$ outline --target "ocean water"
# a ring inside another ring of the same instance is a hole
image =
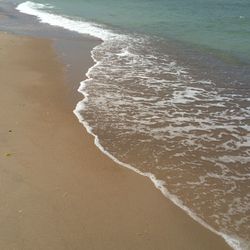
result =
[[[33,16],[41,22],[60,27],[85,35],[90,35],[101,39],[102,43],[93,49],[92,54],[95,64],[87,73],[87,79],[80,84],[79,91],[84,95],[84,99],[78,103],[74,112],[89,132],[95,136],[95,143],[103,152],[122,165],[150,178],[158,189],[193,218],[211,230],[222,236],[234,249],[250,249],[250,26],[250,2],[246,0],[157,0],[153,1],[145,0],[132,1],[96,0],[41,0],[30,2],[20,2],[17,7],[20,12]]]
[[[107,0],[103,1],[99,0],[75,0],[71,1],[63,0],[39,0],[36,2],[50,4],[54,6],[53,13],[63,14],[75,17],[79,17],[85,20],[108,25],[117,28],[125,29],[132,32],[136,32],[174,39],[201,46],[205,49],[209,49],[218,50],[229,53],[239,58],[244,61],[250,62],[250,4],[249,0],[209,0],[205,1],[197,0],[140,0],[134,1],[130,0],[126,1]]]

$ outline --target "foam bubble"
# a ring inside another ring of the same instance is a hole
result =
[[[81,20],[77,20],[51,13],[53,7],[28,1],[21,4],[16,7],[20,12],[35,16],[42,22],[76,32],[93,36],[105,41],[93,49],[92,54],[95,65],[89,69],[86,75],[87,79],[81,83],[78,90],[85,98],[77,104],[74,113],[90,134],[94,136],[95,145],[105,154],[119,164],[149,178],[160,191],[194,219],[212,231],[223,237],[233,249],[247,249],[243,240],[232,233],[234,228],[238,229],[244,224],[245,220],[238,220],[234,225],[231,220],[231,215],[241,216],[241,211],[234,205],[228,213],[219,210],[225,205],[224,196],[236,191],[236,186],[250,177],[245,174],[245,167],[237,164],[248,163],[250,151],[248,151],[250,129],[246,119],[249,115],[250,109],[246,103],[250,101],[246,93],[237,93],[237,91],[217,88],[215,83],[206,79],[193,79],[186,68],[180,65],[162,52],[157,50],[147,37],[122,35],[116,33],[99,25]],[[218,217],[213,221],[206,222],[206,217],[202,217],[202,207],[208,205],[211,213]],[[145,157],[138,162],[130,161],[129,155],[135,152]],[[238,205],[244,207],[248,200],[239,199]],[[207,195],[212,195],[213,204],[207,204]],[[110,133],[106,140],[101,136],[101,132]],[[183,190],[191,194],[189,198],[182,196]],[[115,142],[109,142],[108,138],[115,138]],[[125,145],[126,151],[119,150]],[[228,161],[227,155],[233,156]],[[165,161],[167,154],[169,161]],[[225,230],[230,226],[232,230]]]
[[[45,23],[72,31],[82,34],[85,34],[99,38],[105,41],[106,40],[116,38],[122,35],[116,34],[109,30],[105,29],[104,29],[100,26],[96,24],[88,22],[85,22],[81,20],[73,20],[68,17],[66,17],[46,12],[45,9],[51,8],[53,7],[45,4],[35,3],[30,1],[26,1],[26,2],[19,4],[16,9],[23,13],[34,16],[36,16],[41,23]]]
[[[217,231],[199,217],[189,208],[175,195],[171,194],[167,188],[168,184],[167,182],[157,178],[153,173],[149,172],[144,172],[118,159],[112,154],[104,148],[97,135],[93,131],[93,127],[84,119],[81,112],[85,109],[85,105],[89,102],[88,85],[87,86],[88,81],[92,82],[94,79],[90,77],[96,78],[95,71],[100,74],[99,67],[103,67],[102,62],[96,60],[95,52],[100,48],[96,48],[92,52],[92,56],[96,64],[88,71],[86,75],[88,79],[82,82],[78,90],[85,98],[78,103],[74,111],[79,120],[85,127],[90,134],[94,136],[94,140],[97,147],[105,154],[117,163],[122,166],[132,170],[141,175],[149,178],[154,184],[156,188],[160,190],[165,197],[171,200],[175,204],[186,212],[190,216],[195,220],[213,232],[221,236],[232,248],[237,250],[244,249],[244,241],[236,236],[229,236],[229,234]],[[179,128],[181,127],[168,127],[163,130],[170,132],[170,128],[176,132],[178,129],[178,133],[184,129],[186,131],[191,131],[197,129],[197,127],[193,126]],[[152,101],[154,99],[150,99],[143,97],[139,97],[137,96],[130,99],[137,103]],[[210,124],[210,120],[207,118],[203,120],[200,120],[201,124]],[[205,183],[206,178],[201,176],[198,184],[202,184]],[[208,125],[203,125],[203,130],[206,130],[212,128]],[[121,101],[119,98],[118,106],[122,104],[126,104],[126,101]],[[182,123],[186,119],[188,122],[188,118],[182,117]],[[140,125],[146,125],[150,123],[143,121],[145,122]],[[158,128],[157,133],[155,129],[155,134],[159,134],[160,130]],[[178,157],[183,155],[183,153],[176,154]],[[125,55],[123,53],[117,55],[122,57]],[[138,131],[139,127],[137,125],[136,130]],[[109,97],[114,97],[114,93]],[[145,127],[141,126],[142,131]],[[222,124],[220,128],[224,128]],[[176,118],[172,117],[174,118],[176,123]],[[173,67],[173,64],[170,65]],[[193,90],[196,91],[196,89]],[[220,176],[217,177],[220,178]]]

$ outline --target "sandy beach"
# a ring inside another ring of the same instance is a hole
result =
[[[93,139],[78,122],[72,111],[72,107],[63,84],[65,71],[65,67],[60,63],[56,54],[53,50],[51,41],[0,33],[0,113],[1,117],[0,140],[0,249],[10,250],[17,249],[80,249],[164,249],[217,250],[230,249],[221,237],[216,235],[194,221],[182,211],[165,198],[153,185],[149,180],[119,166],[103,154],[94,144]]]

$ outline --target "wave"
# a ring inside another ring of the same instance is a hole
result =
[[[93,136],[95,145],[106,155],[118,164],[139,174],[150,179],[154,185],[166,198],[170,200],[177,206],[183,210],[193,219],[214,233],[222,237],[227,243],[231,247],[236,250],[243,250],[244,248],[242,243],[242,239],[237,239],[237,237],[232,237],[225,234],[217,231],[197,216],[194,212],[184,205],[180,199],[176,196],[171,194],[165,186],[165,181],[157,179],[155,175],[149,172],[145,173],[130,165],[119,160],[111,154],[106,150],[104,148],[101,144],[99,139],[97,135],[93,133],[93,130],[86,120],[84,120],[80,112],[85,109],[85,105],[88,101],[88,94],[85,90],[86,85],[86,81],[82,81],[78,90],[84,97],[84,99],[78,103],[74,111],[73,111],[76,116],[81,124],[86,128],[87,132]],[[95,61],[96,64],[90,68],[86,74],[86,78],[90,79],[89,73],[94,67],[98,66],[98,62]],[[93,60],[95,58],[92,56]]]
[[[107,29],[104,29],[100,26],[96,24],[88,22],[85,22],[81,20],[73,20],[68,17],[66,17],[58,15],[44,11],[44,9],[53,9],[53,6],[46,4],[35,3],[30,1],[26,1],[18,5],[16,9],[20,11],[22,13],[34,16],[36,16],[41,23],[44,23],[63,28],[72,31],[82,34],[84,34],[92,36],[100,39],[104,41],[109,39],[118,38],[122,38],[122,35],[118,35]]]
[[[109,48],[111,47],[115,50],[113,52],[120,57],[127,58],[131,57],[132,58],[127,64],[135,61],[144,65],[145,62],[140,61],[140,58],[129,48],[128,44],[135,38],[125,35],[116,33],[103,26],[82,20],[75,20],[69,17],[51,13],[53,6],[28,1],[18,5],[17,9],[22,13],[34,16],[42,23],[49,24],[53,26],[59,27],[85,35],[89,35],[101,39],[103,42],[102,47]],[[86,89],[86,83],[92,79],[94,70],[100,66],[100,61],[98,57],[98,49],[100,46],[94,49],[91,53],[92,57],[95,62],[94,66],[90,68],[86,74],[87,80],[82,81],[78,90],[84,97],[84,99],[78,103],[74,111],[73,111],[80,123],[82,123],[88,132],[89,133],[94,136],[95,145],[105,154],[121,166],[128,168],[141,175],[147,177],[152,181],[156,188],[160,190],[164,196],[172,201],[176,205],[185,211],[188,215],[211,231],[222,237],[232,248],[236,250],[245,249],[243,240],[235,236],[230,236],[224,232],[217,231],[198,216],[189,208],[175,195],[171,194],[167,188],[165,181],[158,179],[152,172],[144,172],[118,159],[104,148],[100,141],[99,137],[93,132],[93,129],[83,116],[81,113],[85,109],[89,99],[89,95]],[[198,98],[203,95],[204,90],[196,87],[187,87],[183,90],[177,90],[173,92],[172,101],[172,105],[180,105],[193,102]],[[182,75],[187,76],[185,69],[177,65],[173,61],[168,64],[170,74],[178,77]],[[146,41],[138,38],[138,43],[142,43]],[[148,78],[144,73],[140,77]],[[204,82],[204,84],[211,84],[211,82]],[[146,63],[144,67],[149,67]],[[136,101],[146,101],[141,99]],[[113,59],[110,55],[109,59]],[[217,99],[218,103],[216,105],[221,101]],[[158,84],[160,81],[158,78]]]

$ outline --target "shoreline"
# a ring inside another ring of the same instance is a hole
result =
[[[13,190],[9,198],[9,193],[3,195],[8,211],[3,208],[1,217],[4,224],[1,235],[5,235],[4,239],[0,239],[0,245],[5,249],[16,247],[20,248],[20,244],[27,249],[34,247],[38,238],[38,249],[67,249],[80,249],[84,246],[88,249],[126,249],[137,246],[141,249],[167,249],[181,249],[188,246],[193,249],[229,249],[224,240],[210,232],[194,221],[160,194],[152,185],[150,181],[132,172],[120,167],[96,148],[91,137],[74,118],[62,86],[64,68],[58,61],[51,47],[51,42],[46,40],[15,36],[1,33],[1,65],[1,82],[12,82],[11,86],[3,86],[1,112],[4,118],[4,125],[1,129],[1,152],[8,144],[10,153],[1,157],[3,163],[5,176],[3,181],[4,190]],[[7,76],[3,73],[13,71],[20,74]],[[11,219],[10,215],[14,215],[15,220]],[[17,243],[11,242],[14,237]],[[7,106],[11,112],[6,111]]]
[[[78,120],[84,127],[89,134],[93,137],[95,146],[105,155],[113,161],[120,166],[132,171],[150,180],[155,188],[160,191],[161,194],[169,201],[179,208],[196,222],[211,232],[217,235],[223,239],[227,243],[229,247],[236,250],[240,250],[242,249],[240,245],[240,240],[231,237],[226,234],[216,230],[200,218],[191,210],[187,206],[183,205],[180,199],[176,196],[171,194],[168,190],[164,185],[164,181],[156,178],[155,174],[148,172],[143,172],[129,164],[121,161],[114,156],[105,149],[100,142],[98,136],[92,132],[92,127],[88,123],[88,122],[83,119],[80,113],[84,108],[85,102],[89,101],[88,100],[88,94],[84,91],[85,87],[85,81],[89,79],[89,73],[98,63],[98,61],[95,61],[93,56],[91,56],[93,60],[94,64],[90,67],[85,75],[86,79],[82,80],[79,87],[77,91],[83,96],[83,100],[79,101],[73,111]],[[92,55],[92,50],[91,53]]]

